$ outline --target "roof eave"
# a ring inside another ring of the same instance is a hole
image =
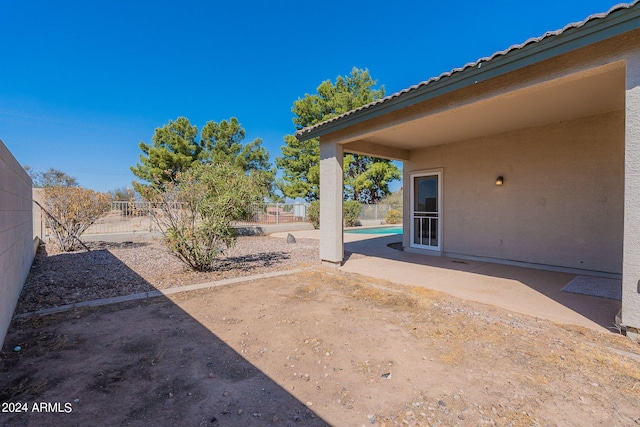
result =
[[[489,60],[484,58],[463,69],[427,82],[424,86],[397,95],[343,117],[325,122],[309,130],[302,129],[294,134],[298,140],[303,141],[322,136],[372,119],[392,112],[478,83],[572,51],[625,33],[640,28],[640,8],[620,9],[626,13],[612,13],[604,18],[591,20],[576,28],[572,28],[560,34],[546,37],[536,41],[504,54],[497,54]]]

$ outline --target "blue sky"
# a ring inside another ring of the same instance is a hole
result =
[[[64,0],[58,1],[0,0],[0,138],[21,164],[43,171],[53,166],[77,178],[82,186],[102,191],[129,186],[134,177],[128,169],[139,161],[139,141],[150,143],[155,128],[184,115],[200,129],[209,120],[219,121],[236,116],[247,131],[247,140],[261,137],[273,160],[279,155],[284,135],[294,133],[291,109],[294,100],[314,91],[321,81],[348,74],[353,67],[367,68],[389,94],[531,38],[608,9],[617,2],[604,0],[474,1],[316,1],[200,1]]]

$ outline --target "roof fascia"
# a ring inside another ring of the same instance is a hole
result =
[[[550,36],[507,53],[488,60],[479,59],[473,66],[440,78],[428,83],[421,87],[349,115],[329,122],[307,132],[302,131],[295,136],[302,141],[328,134],[351,126],[472,85],[572,51],[640,28],[640,7],[627,9],[623,9],[604,18],[590,21],[577,28],[572,28],[558,35]]]

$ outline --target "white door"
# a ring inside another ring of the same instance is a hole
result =
[[[441,212],[441,172],[434,172],[430,173],[416,174],[411,175],[411,199],[412,203],[411,210],[412,214],[411,229],[411,247],[435,250],[440,250],[441,246],[441,231],[442,227]]]

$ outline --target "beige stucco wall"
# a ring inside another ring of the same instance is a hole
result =
[[[443,168],[443,253],[453,255],[461,255],[614,273],[621,273],[622,264],[624,179],[624,110],[518,130],[481,138],[414,150],[404,168],[405,186],[409,188],[410,174],[430,169]],[[410,192],[406,191],[404,204],[405,224],[410,224]],[[504,176],[504,186],[495,186],[495,178]],[[409,236],[405,234],[404,247],[409,246]]]
[[[625,103],[626,107],[625,136],[625,224],[624,259],[622,309],[622,324],[628,327],[628,334],[633,336],[640,342],[640,48],[635,55],[629,56],[626,63],[626,78]]]
[[[0,344],[4,341],[5,335],[8,328],[21,290],[28,273],[35,254],[33,232],[31,179],[2,142],[0,140]]]
[[[323,264],[338,266],[342,263],[344,257],[343,242],[343,167],[342,163],[343,155],[342,146],[329,141],[321,141],[320,146],[320,192],[322,196],[320,203],[320,243],[319,254]]]

